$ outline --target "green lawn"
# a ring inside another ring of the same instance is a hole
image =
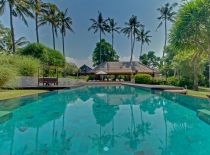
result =
[[[210,89],[208,88],[199,88],[199,91],[187,90],[187,95],[193,96],[197,97],[208,98],[207,95],[210,95]]]
[[[47,90],[0,90],[0,100],[10,99],[13,98],[25,96],[37,94],[41,93],[48,92]]]

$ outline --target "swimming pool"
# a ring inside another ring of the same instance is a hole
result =
[[[12,116],[0,121],[0,155],[7,155],[11,154],[18,155],[32,155],[36,154],[41,155],[61,155],[65,154],[80,155],[96,155],[100,154],[115,155],[162,155],[210,155],[210,126],[207,122],[208,118],[197,114],[200,109],[210,110],[210,104],[208,100],[189,97],[175,94],[159,92],[126,86],[87,86],[70,90],[65,90],[39,95],[0,102],[0,111],[10,111]]]

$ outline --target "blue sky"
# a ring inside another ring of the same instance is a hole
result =
[[[105,19],[106,18],[111,17],[115,19],[118,23],[120,27],[123,27],[125,22],[133,15],[138,16],[138,20],[145,25],[147,29],[151,31],[152,39],[152,43],[148,46],[144,46],[144,53],[151,50],[155,51],[157,54],[161,56],[164,42],[164,30],[162,26],[157,32],[156,28],[159,23],[157,19],[159,15],[156,9],[162,5],[168,2],[172,3],[175,2],[179,2],[182,0],[45,0],[45,2],[49,2],[56,3],[60,9],[64,9],[68,8],[69,14],[73,20],[73,28],[75,33],[69,33],[65,39],[66,45],[66,51],[67,59],[75,63],[79,66],[85,63],[91,65],[91,55],[96,43],[99,39],[99,35],[88,32],[88,28],[92,23],[88,20],[91,18],[96,18],[98,14],[97,12],[101,11]],[[29,18],[29,27],[27,27],[19,20],[15,18],[15,32],[16,38],[21,36],[25,36],[30,42],[35,42],[35,25],[33,20]],[[122,34],[118,35],[116,33],[115,42],[115,48],[119,55],[121,60],[128,61],[130,56],[130,43],[129,39]],[[40,40],[45,44],[52,47],[52,36],[50,27],[46,25],[40,28]],[[8,8],[4,16],[0,17],[1,21],[4,25],[9,26]],[[62,49],[60,34],[56,40],[56,48],[60,50]],[[139,55],[140,48],[139,44],[136,44],[134,55],[135,60]],[[111,42],[111,38],[109,34],[105,34],[107,35],[102,37]]]

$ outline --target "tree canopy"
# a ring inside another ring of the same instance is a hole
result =
[[[112,53],[112,45],[109,43],[105,41],[107,40],[103,39],[101,41],[101,45],[100,42],[96,43],[96,47],[93,52],[92,56],[93,66],[99,65],[100,63],[100,46],[101,48],[101,62],[114,61],[119,61],[119,57],[114,49]]]
[[[148,54],[144,54],[141,56],[140,57],[140,62],[145,65],[156,68],[159,67],[160,63],[160,57],[158,57],[156,56],[154,51],[149,51]]]

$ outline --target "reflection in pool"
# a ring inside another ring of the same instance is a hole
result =
[[[200,109],[210,110],[210,105],[208,100],[199,99],[195,98],[167,93],[153,92],[147,90],[125,86],[92,86],[90,87],[85,87],[69,90],[54,92],[42,95],[5,101],[0,104],[0,111],[12,111],[12,117],[8,120],[0,124],[0,154],[6,155],[8,154],[27,155],[36,154],[41,155],[52,154],[56,154],[60,155],[65,154],[84,155],[107,154],[126,155],[130,154],[141,155],[156,155],[160,154],[169,155],[210,155],[210,125],[200,120],[196,113]]]

